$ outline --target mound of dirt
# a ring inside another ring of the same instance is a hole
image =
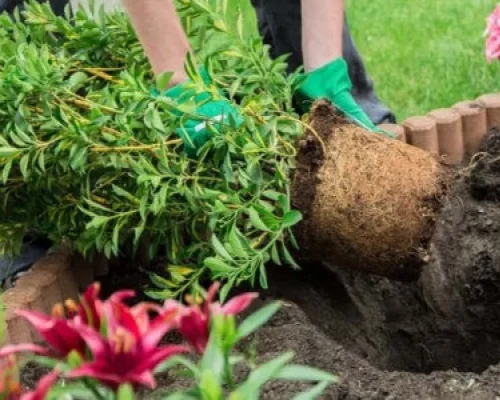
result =
[[[431,243],[431,258],[420,279],[414,282],[395,282],[330,265],[326,269],[318,266],[308,266],[298,273],[275,269],[269,280],[275,284],[267,294],[273,298],[285,298],[289,304],[272,323],[260,332],[258,337],[260,354],[274,355],[285,348],[294,349],[300,362],[326,369],[339,375],[342,384],[330,388],[324,399],[497,399],[500,393],[500,198],[491,193],[500,193],[500,169],[497,164],[500,156],[500,131],[492,130],[484,142],[481,158],[457,174]],[[269,386],[265,399],[288,399],[299,387],[288,383]],[[481,192],[478,187],[488,189]]]
[[[333,265],[306,265],[298,272],[279,267],[269,268],[270,289],[261,295],[260,305],[276,299],[285,299],[285,306],[255,337],[260,362],[289,350],[296,351],[296,362],[313,366],[335,373],[340,377],[340,384],[329,387],[322,398],[337,400],[385,399],[390,400],[435,399],[452,400],[456,399],[497,400],[500,396],[500,197],[491,193],[500,193],[500,169],[497,164],[500,153],[500,131],[494,130],[486,137],[480,158],[458,173],[431,242],[431,257],[418,281],[398,282]],[[266,386],[262,399],[287,400],[308,386],[301,383],[277,382]],[[186,384],[166,376],[158,381],[167,392]],[[141,397],[147,399],[157,398],[148,392]],[[132,283],[144,279],[137,275],[133,275]],[[121,280],[107,286],[123,285]],[[37,375],[31,370],[31,379]]]

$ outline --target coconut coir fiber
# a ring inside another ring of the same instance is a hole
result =
[[[417,279],[426,256],[429,244],[446,190],[447,173],[445,167],[431,154],[401,142],[377,135],[348,123],[337,115],[330,104],[322,101],[314,105],[310,117],[310,124],[314,131],[310,131],[301,143],[292,188],[292,204],[304,213],[304,220],[295,230],[301,249],[300,256],[312,260],[325,261],[396,279]],[[318,136],[322,139],[326,150],[325,154]]]

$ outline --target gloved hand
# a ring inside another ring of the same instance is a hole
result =
[[[312,102],[321,99],[327,99],[352,122],[373,132],[387,134],[387,133],[377,128],[356,102],[351,94],[352,84],[349,77],[347,65],[343,58],[338,58],[324,66],[305,74],[304,80],[298,90],[296,95],[301,111],[306,113],[310,108]]]
[[[198,106],[193,114],[205,120],[192,119],[186,118],[180,127],[176,129],[176,133],[182,140],[184,144],[184,149],[189,156],[195,156],[198,150],[211,138],[212,134],[208,127],[209,123],[213,128],[218,129],[223,125],[228,125],[232,122],[239,126],[242,122],[242,118],[232,103],[226,99],[214,99],[211,93],[207,92],[195,92],[193,89],[185,87],[187,82],[174,86],[161,94],[174,100],[181,105],[193,99]],[[200,74],[206,83],[210,83],[210,79],[208,75],[204,70],[200,70]],[[154,94],[159,95],[156,91]]]

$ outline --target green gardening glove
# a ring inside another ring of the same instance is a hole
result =
[[[194,157],[199,149],[212,137],[214,129],[218,130],[224,125],[239,126],[242,122],[242,118],[233,104],[228,99],[214,99],[211,93],[207,92],[196,92],[191,88],[186,88],[186,83],[182,83],[169,89],[161,94],[174,100],[180,105],[193,100],[197,103],[197,107],[193,114],[200,118],[193,119],[188,116],[184,118],[179,110],[182,123],[176,130],[177,135],[182,139],[184,145],[184,149],[189,156]],[[200,74],[206,83],[210,83],[210,79],[206,71],[200,69]],[[156,91],[154,94],[159,95]]]
[[[349,77],[347,65],[343,58],[338,58],[324,66],[305,74],[304,79],[296,95],[301,111],[305,112],[309,111],[312,102],[322,99],[327,99],[352,122],[373,132],[381,133],[385,133],[374,125],[373,123],[356,102],[351,94],[352,84]]]

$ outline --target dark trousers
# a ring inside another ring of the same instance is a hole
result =
[[[273,56],[279,56],[283,54],[290,54],[289,63],[290,70],[294,70],[303,63],[301,45],[301,17],[300,0],[251,0],[257,12],[259,23],[259,29],[265,42],[271,46]],[[352,39],[347,21],[344,15],[343,48],[344,56],[349,68],[349,73],[353,86],[352,94],[358,103],[374,123],[389,122],[395,122],[395,117],[383,103],[379,100],[374,91],[373,81],[368,75],[362,59]],[[0,12],[5,11],[11,12],[16,6],[22,5],[23,0],[0,0]],[[48,0],[57,14],[62,14],[69,0]]]
[[[301,0],[252,0],[258,16],[259,28],[265,42],[271,46],[273,56],[279,56],[283,54],[290,54],[289,63],[290,70],[294,70],[303,64],[301,44],[302,40],[301,25]],[[363,61],[352,38],[347,20],[344,14],[343,47],[343,56],[348,65],[349,73],[353,86],[352,94],[358,103],[374,123],[389,122],[395,122],[395,117],[383,103],[376,96],[372,79],[368,75]]]
[[[10,13],[17,7],[22,5],[24,1],[22,0],[0,0],[0,12],[6,11]],[[64,11],[64,7],[69,3],[69,0],[49,0],[50,3],[53,9],[57,14],[62,15]]]

